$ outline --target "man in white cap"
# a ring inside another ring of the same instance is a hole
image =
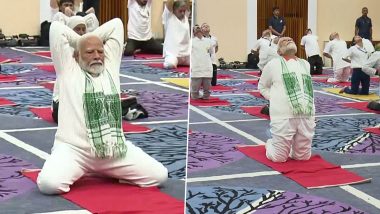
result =
[[[122,130],[120,96],[120,67],[123,50],[124,36],[123,24],[120,19],[114,19],[101,26],[93,32],[80,36],[71,29],[59,22],[52,22],[50,36],[50,47],[54,65],[57,69],[57,75],[60,80],[60,101],[59,122],[51,155],[47,159],[37,179],[37,184],[41,192],[45,194],[59,194],[69,192],[71,185],[87,173],[97,173],[143,187],[156,186],[165,182],[168,176],[168,171],[163,165],[151,157],[142,150],[126,140]],[[71,47],[76,49],[73,57]]]
[[[264,68],[258,86],[260,93],[270,102],[270,115],[271,137],[266,144],[266,157],[274,162],[285,162],[289,157],[296,160],[308,160],[311,155],[311,145],[315,130],[315,111],[313,91],[311,76],[309,70],[310,65],[307,61],[296,57],[297,47],[291,38],[287,37],[281,37],[278,43],[278,52],[281,57],[276,58],[270,61]]]

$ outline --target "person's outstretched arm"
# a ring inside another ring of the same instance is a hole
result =
[[[58,76],[67,71],[71,70],[76,63],[76,62],[73,56],[73,50],[76,46],[77,40],[81,37],[71,29],[62,23],[56,21],[51,24],[49,37],[50,39],[50,48],[52,56],[52,60]]]

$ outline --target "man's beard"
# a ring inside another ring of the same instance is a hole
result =
[[[283,55],[291,55],[297,53],[297,47],[295,43],[293,42],[291,42],[285,46],[282,46],[280,49],[280,53]]]
[[[98,61],[92,61],[91,63],[87,64],[79,57],[79,64],[82,69],[87,72],[93,75],[97,76],[101,73],[102,73],[104,69],[104,65],[103,64],[100,60]]]

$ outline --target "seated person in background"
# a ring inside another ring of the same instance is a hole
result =
[[[350,63],[347,62],[342,59],[347,53],[347,51],[348,51],[346,42],[342,40],[340,40],[339,35],[336,31],[329,36],[330,41],[326,44],[323,55],[328,58],[332,60],[334,74],[334,78],[330,78],[326,81],[331,82],[348,82],[351,75],[351,70]]]
[[[289,157],[296,160],[308,160],[311,156],[311,145],[315,130],[315,111],[313,89],[309,65],[307,61],[296,57],[297,47],[291,38],[287,37],[281,37],[278,43],[278,52],[281,57],[276,58],[272,60],[265,66],[261,77],[258,86],[260,93],[270,102],[270,114],[271,118],[270,123],[271,139],[267,140],[266,146],[266,157],[274,162],[285,162]]]
[[[162,16],[165,29],[165,38],[163,50],[163,54],[165,58],[164,63],[164,68],[168,69],[177,68],[178,65],[190,65],[190,54],[191,50],[190,43],[190,29],[189,22],[188,18],[190,13],[189,9],[189,5],[190,5],[188,0],[168,0],[167,2]]]
[[[353,46],[350,47],[347,53],[342,59],[350,63],[353,70],[351,78],[351,87],[346,87],[341,90],[340,93],[354,94],[365,95],[369,95],[370,80],[370,76],[363,72],[362,68],[366,63],[370,55],[370,53],[364,48],[361,36],[355,36],[353,40],[354,41]],[[361,90],[359,86],[360,86],[361,84]]]
[[[310,73],[311,75],[315,75],[322,74],[323,67],[323,63],[322,59],[320,55],[320,51],[318,43],[318,37],[314,35],[312,35],[312,33],[311,29],[307,29],[305,32],[305,36],[302,37],[300,45],[305,48],[307,59],[310,65]]]
[[[68,17],[74,16],[78,13],[82,12],[82,2],[77,0],[50,0],[50,4],[52,11],[52,21],[59,21],[64,22],[66,25]],[[95,13],[94,9],[90,8],[84,13],[86,14]]]
[[[162,44],[154,39],[152,34],[151,23],[151,10],[152,0],[129,0],[128,3],[128,37],[126,47],[124,53],[125,56],[130,56],[135,54],[139,52],[145,53],[158,54],[162,54],[163,48]]]
[[[168,176],[168,169],[131,142],[126,140],[122,130],[119,78],[120,67],[123,49],[124,37],[123,25],[120,19],[114,19],[101,26],[93,32],[80,36],[68,27],[59,22],[52,22],[50,36],[50,45],[54,66],[58,68],[56,73],[60,81],[60,101],[59,122],[51,154],[47,159],[37,179],[37,184],[40,191],[45,194],[62,194],[70,191],[70,186],[87,173],[98,173],[104,176],[110,177],[142,187],[157,186],[166,181]],[[74,57],[71,51],[75,46]]]
[[[195,25],[193,30],[194,34],[192,41],[192,45],[191,54],[192,58],[191,63],[191,99],[200,99],[199,92],[201,85],[203,88],[203,95],[201,99],[209,99],[211,86],[211,82],[213,73],[212,62],[210,55],[214,51],[212,43],[210,39],[203,37],[201,29],[199,25]]]

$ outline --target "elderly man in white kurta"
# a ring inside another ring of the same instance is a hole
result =
[[[339,33],[335,32],[330,35],[330,40],[325,46],[323,55],[328,58],[332,59],[333,69],[334,73],[334,77],[327,80],[329,82],[348,82],[351,75],[351,70],[350,63],[347,62],[342,59],[347,53],[348,51],[346,42],[340,39],[338,34]]]
[[[125,139],[121,125],[120,85],[119,72],[123,48],[124,34],[123,25],[120,19],[113,19],[91,33],[80,36],[66,26],[58,22],[52,22],[50,33],[50,47],[54,65],[57,69],[57,75],[60,79],[59,89],[60,93],[60,99],[59,122],[51,155],[47,159],[37,179],[37,183],[41,192],[47,194],[58,194],[68,192],[74,182],[87,173],[96,173],[122,180],[142,187],[159,185],[167,179],[167,169],[162,165],[130,142]],[[70,47],[75,47],[74,58]]]
[[[203,87],[203,94],[202,99],[208,99],[210,95],[211,82],[213,73],[212,62],[210,55],[212,55],[214,50],[213,45],[210,39],[203,37],[201,29],[197,24],[194,28],[194,36],[192,40],[192,48],[191,57],[192,55],[191,64],[191,98],[196,99],[200,98],[199,93],[201,86]]]
[[[165,29],[165,38],[164,43],[163,52],[165,59],[164,64],[164,68],[170,69],[175,68],[179,65],[190,65],[190,54],[191,50],[190,37],[190,28],[188,19],[189,15],[189,5],[188,1],[184,0],[167,0],[165,8],[162,16]]]
[[[311,76],[309,72],[309,63],[302,59],[296,57],[297,47],[291,38],[287,37],[283,37],[279,41],[278,51],[281,57],[271,60],[264,68],[258,87],[261,93],[270,103],[270,115],[271,119],[270,124],[271,137],[266,144],[266,154],[267,158],[275,162],[285,162],[289,157],[298,160],[308,160],[311,155],[311,144],[315,129],[315,112],[312,83]]]

